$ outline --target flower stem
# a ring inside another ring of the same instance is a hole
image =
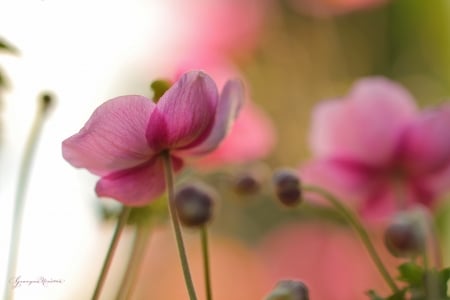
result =
[[[190,300],[197,300],[194,286],[190,272],[185,248],[181,232],[180,224],[178,218],[174,201],[174,190],[173,169],[169,151],[164,151],[162,154],[164,165],[167,188],[168,198],[168,205],[174,232],[178,249],[180,259],[185,281],[189,296]]]
[[[106,277],[112,262],[113,257],[118,245],[119,240],[122,232],[127,222],[131,209],[131,207],[123,206],[122,210],[119,217],[115,230],[114,234],[111,241],[110,246],[108,251],[101,271],[97,283],[94,293],[91,300],[95,300],[99,299],[102,288],[106,280]]]
[[[23,214],[25,199],[26,189],[28,182],[30,171],[34,156],[37,144],[49,107],[47,102],[41,98],[39,105],[24,151],[19,173],[18,183],[16,189],[16,193],[14,205],[13,224],[12,224],[10,240],[7,273],[4,294],[4,299],[13,299],[13,288],[9,286],[11,280],[14,280],[16,273],[17,264],[22,223]]]
[[[389,273],[384,265],[371,241],[367,232],[364,227],[353,213],[337,198],[330,193],[319,187],[313,186],[304,186],[303,189],[305,191],[313,192],[322,196],[334,206],[347,220],[354,228],[360,237],[362,241],[379,271],[382,276],[393,292],[398,292],[399,290],[393,279]]]
[[[129,260],[125,274],[123,276],[122,282],[115,300],[122,300],[131,299],[132,294],[134,289],[140,269],[140,264],[145,253],[150,235],[150,226],[147,224],[137,224],[135,231],[135,236]]]
[[[208,234],[207,227],[202,225],[201,230],[201,239],[202,251],[204,266],[203,264],[204,270],[205,287],[206,291],[206,299],[208,300],[212,300],[212,299],[211,276],[210,271],[209,250],[208,252]]]

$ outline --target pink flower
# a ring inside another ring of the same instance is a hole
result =
[[[225,54],[233,54],[245,52],[254,49],[260,38],[263,32],[263,27],[265,20],[265,16],[269,10],[270,1],[264,0],[216,0],[212,1],[208,0],[173,0],[173,11],[177,16],[178,25],[182,25],[177,39],[179,43],[184,43],[183,50],[190,49],[194,51],[194,53],[200,49],[204,49]],[[181,41],[179,37],[183,37]]]
[[[439,108],[419,112],[410,94],[401,86],[383,78],[369,78],[358,81],[348,96],[343,99],[329,101],[319,104],[313,115],[311,134],[311,144],[315,159],[300,169],[304,181],[324,186],[342,197],[353,201],[359,211],[367,217],[386,217],[399,208],[404,208],[417,204],[431,206],[439,196],[450,189],[450,141],[448,137],[450,130],[450,105],[446,104]]]
[[[236,164],[253,161],[266,157],[274,149],[276,138],[275,129],[270,119],[264,111],[247,98],[230,132],[219,145],[215,150],[196,161],[195,165],[201,167],[216,167],[225,164]],[[193,56],[187,57],[177,63],[176,67],[171,67],[175,70],[167,75],[172,78],[176,78],[189,69],[202,69],[212,76],[219,87],[223,86],[226,82],[226,78],[235,77],[240,77],[238,71],[231,62],[221,55],[212,51],[202,51]]]
[[[203,72],[193,71],[185,74],[161,97],[157,104],[142,96],[133,95],[114,98],[99,106],[80,132],[62,142],[63,157],[75,167],[84,168],[101,177],[96,186],[96,193],[101,196],[114,198],[126,205],[135,206],[145,205],[164,191],[165,185],[163,165],[160,153],[169,150],[176,171],[182,167],[184,157],[202,155],[214,150],[227,133],[243,101],[242,85],[236,80],[227,81],[219,97],[215,82]]]
[[[199,163],[203,166],[216,166],[224,164],[236,164],[248,162],[263,158],[269,155],[275,144],[275,135],[273,126],[271,121],[261,109],[249,101],[246,101],[233,127],[230,132],[216,149],[210,153],[200,158]]]

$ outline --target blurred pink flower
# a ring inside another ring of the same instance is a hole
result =
[[[351,230],[334,225],[316,222],[308,223],[296,223],[284,225],[274,230],[265,237],[260,246],[261,255],[270,272],[272,282],[274,283],[281,279],[291,279],[302,280],[308,287],[310,294],[310,299],[323,300],[365,300],[369,298],[364,293],[370,289],[374,289],[382,294],[390,292],[364,247]],[[378,231],[373,236],[374,243],[384,262],[393,269],[399,261],[389,255],[383,246],[381,236]]]
[[[305,13],[320,17],[324,17],[332,15],[337,15],[351,12],[356,10],[367,9],[386,3],[389,0],[290,0],[292,7],[296,10],[302,13]]]
[[[80,132],[65,140],[62,145],[63,157],[75,167],[84,168],[101,177],[96,186],[96,193],[100,196],[111,197],[127,205],[134,206],[145,205],[163,192],[165,187],[163,164],[160,153],[169,149],[175,170],[182,168],[182,157],[201,155],[214,150],[227,133],[243,101],[243,90],[239,81],[231,80],[227,82],[219,96],[216,85],[212,79],[203,72],[193,71],[182,75],[156,104],[146,97],[133,95],[114,98],[104,103],[96,110]]]
[[[263,0],[172,0],[173,6],[173,11],[177,16],[178,23],[181,27],[177,39],[179,43],[184,43],[183,48],[183,53],[194,53],[200,49],[206,49],[227,55],[247,52],[254,49],[260,39],[263,32],[265,17],[271,1]]]
[[[360,212],[366,217],[377,218],[387,217],[393,212],[419,203],[430,207],[438,197],[450,190],[450,105],[446,104],[440,107],[419,112],[410,94],[400,85],[383,78],[367,78],[357,82],[348,96],[343,99],[327,101],[318,105],[313,114],[311,134],[311,144],[315,159],[303,166],[300,171],[304,182],[320,185],[347,199],[352,200]]]

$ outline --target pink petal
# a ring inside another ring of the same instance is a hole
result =
[[[149,121],[146,134],[147,141],[151,148],[158,150],[183,148],[199,140],[204,138],[211,128],[213,122],[218,100],[218,95],[217,88],[214,82],[207,74],[197,71],[192,71],[183,75],[161,98],[157,104],[157,106]]]
[[[243,106],[241,111],[232,128],[229,135],[220,143],[219,147],[212,152],[201,158],[198,164],[204,166],[209,166],[230,163],[241,163],[259,159],[266,157],[272,150],[275,145],[275,131],[272,122],[265,113],[248,100]]]
[[[153,152],[149,147],[145,135],[148,121],[155,106],[153,102],[142,96],[123,96],[109,100],[97,108],[80,132],[62,142],[62,153],[64,158],[74,166],[80,168],[85,168],[97,175],[105,175],[115,171],[136,166],[144,162],[149,159]]]
[[[320,160],[312,161],[300,167],[299,172],[302,183],[306,185],[313,185],[318,186],[332,193],[343,201],[356,205],[366,197],[372,186],[373,176],[372,177],[373,170],[366,166],[350,161],[335,161],[330,159],[328,160]],[[329,205],[322,199],[312,194],[306,194],[307,198]]]
[[[314,153],[320,157],[341,157],[360,161],[374,165],[384,164],[391,160],[398,146],[399,136],[408,124],[416,115],[416,107],[409,93],[399,85],[382,78],[368,78],[356,83],[349,96],[344,99],[325,102],[319,105],[314,112],[311,133],[311,143]]]
[[[210,152],[215,149],[228,133],[233,123],[236,118],[244,100],[243,84],[238,80],[230,80],[225,85],[221,94],[220,99],[215,116],[214,124],[211,131],[206,139],[191,149],[187,149],[186,153],[194,155],[201,155]]]
[[[99,197],[110,197],[128,206],[142,206],[147,204],[162,194],[165,189],[165,176],[162,158],[155,157],[143,164],[133,168],[116,172],[101,178],[97,183],[96,188],[96,192]],[[182,162],[179,158],[172,157],[173,166],[175,171],[179,170],[182,166]]]
[[[420,115],[417,119],[408,129],[405,134],[404,145],[404,158],[412,172],[417,173],[432,172],[444,168],[450,164],[450,138],[446,138],[450,132],[450,105],[446,105],[448,106],[426,111]]]

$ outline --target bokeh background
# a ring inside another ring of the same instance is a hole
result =
[[[39,142],[26,195],[26,204],[17,273],[25,279],[40,277],[62,279],[63,283],[46,287],[35,285],[15,289],[15,299],[90,299],[114,226],[114,217],[105,218],[105,210],[114,210],[112,201],[97,199],[93,188],[97,179],[86,171],[73,169],[61,156],[61,141],[79,130],[95,108],[108,99],[125,94],[152,95],[148,84],[159,77],[169,78],[182,68],[203,68],[213,73],[237,74],[245,80],[249,100],[262,111],[268,126],[249,130],[264,130],[270,137],[256,161],[227,162],[210,167],[190,168],[179,178],[201,178],[215,186],[222,196],[219,211],[211,227],[214,282],[218,299],[260,299],[273,287],[277,278],[294,277],[306,280],[314,291],[312,299],[366,299],[362,292],[370,288],[386,289],[360,243],[340,218],[328,210],[309,207],[287,210],[275,203],[268,183],[273,169],[286,166],[295,168],[311,156],[308,139],[312,109],[318,101],[345,96],[352,83],[359,78],[376,75],[387,77],[402,83],[422,106],[436,105],[450,99],[450,2],[446,0],[135,0],[129,1],[3,0],[0,4],[0,37],[15,46],[17,53],[0,52],[0,71],[7,81],[1,87],[0,164],[0,270],[6,269],[14,197],[21,157],[37,105],[37,97],[43,91],[51,91],[56,99]],[[171,235],[163,218],[155,226],[133,299],[186,299]],[[113,299],[133,236],[131,225],[123,239],[105,290],[104,299]],[[262,181],[262,189],[255,195],[241,195],[234,193],[235,176],[250,173]],[[443,241],[444,254],[448,253],[448,206],[444,202],[435,213]],[[200,266],[198,238],[194,231],[187,231],[187,240],[194,269]],[[381,249],[380,228],[372,231]],[[200,270],[197,270],[197,284],[201,285]],[[0,272],[0,282],[5,282],[5,272]],[[385,259],[394,265],[390,256],[384,252]],[[345,269],[349,278],[340,276]]]

